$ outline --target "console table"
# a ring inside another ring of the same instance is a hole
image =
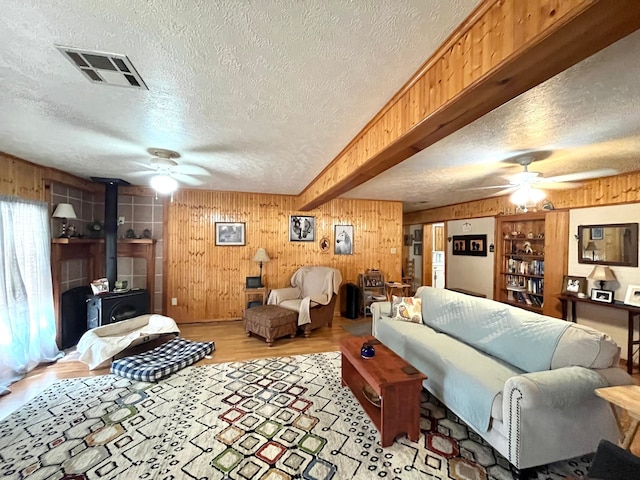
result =
[[[604,308],[621,310],[627,312],[628,320],[627,349],[627,372],[632,375],[633,369],[633,358],[634,354],[633,350],[635,345],[640,345],[640,326],[636,337],[635,323],[634,318],[638,317],[640,321],[640,307],[631,306],[620,302],[608,303],[594,301],[587,297],[580,297],[572,295],[560,295],[558,297],[562,305],[562,318],[568,321],[568,308],[571,303],[571,315],[570,320],[577,324],[576,303],[582,303]]]

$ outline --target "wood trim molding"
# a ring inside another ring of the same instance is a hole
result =
[[[492,110],[596,52],[640,28],[640,2],[633,0],[568,0],[561,2],[545,0],[493,0],[483,2],[443,45],[310,185],[299,196],[299,210],[308,211],[354,188],[473,121]]]

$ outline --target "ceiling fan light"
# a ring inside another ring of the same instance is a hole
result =
[[[526,207],[535,205],[546,197],[545,192],[541,190],[533,188],[530,185],[526,184],[520,186],[510,197],[511,202],[517,205]]]
[[[175,179],[168,175],[163,174],[153,176],[150,180],[150,186],[160,194],[169,194],[174,192],[178,187],[178,183]]]

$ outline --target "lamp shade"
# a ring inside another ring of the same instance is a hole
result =
[[[174,192],[178,187],[178,182],[174,178],[169,175],[164,174],[160,174],[152,177],[150,182],[151,187],[159,193],[162,194],[168,194]]]
[[[598,281],[603,281],[603,282],[616,280],[615,274],[613,272],[608,266],[598,265],[594,267],[594,268],[587,278]]]
[[[53,218],[60,218],[73,219],[77,218],[76,214],[72,205],[68,203],[61,203],[57,205],[57,206],[52,215]]]
[[[585,250],[586,251],[593,251],[597,250],[597,245],[596,247],[595,242],[591,241],[586,245]]]
[[[269,256],[264,248],[258,248],[252,260],[255,262],[265,263],[270,261],[270,257]]]

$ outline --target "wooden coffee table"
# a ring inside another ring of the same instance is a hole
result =
[[[407,374],[401,369],[409,366],[404,360],[382,344],[374,345],[375,355],[372,359],[361,358],[360,351],[364,341],[376,340],[372,337],[359,337],[351,336],[340,340],[340,348],[342,356],[342,385],[348,386],[380,432],[382,448],[392,445],[397,436],[404,433],[413,441],[419,441],[420,400],[421,384],[427,377],[421,373]],[[379,406],[370,401],[363,390],[368,385],[379,397]]]

